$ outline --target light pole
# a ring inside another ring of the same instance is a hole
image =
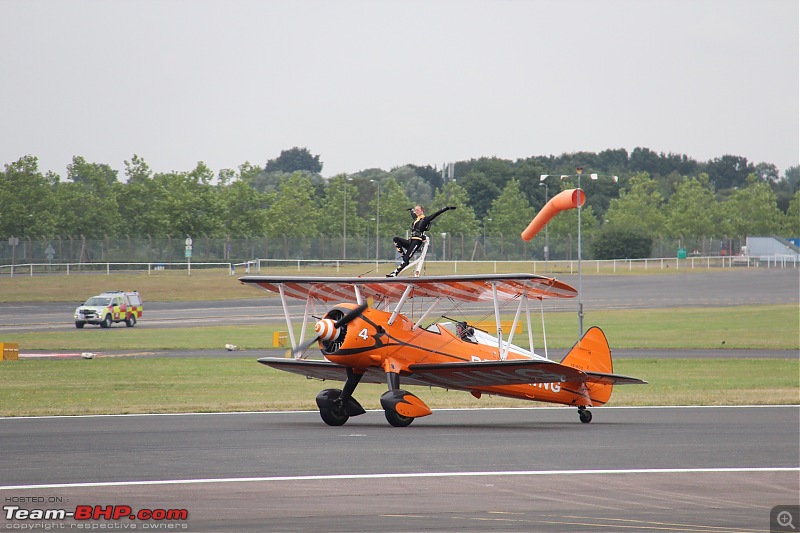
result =
[[[582,258],[581,235],[581,203],[582,205],[581,196],[583,193],[581,186],[581,177],[583,170],[579,165],[576,169],[578,179],[577,198],[578,222],[578,307],[578,317],[579,339],[583,334],[583,317],[582,290]]]
[[[376,180],[370,180],[370,182],[376,183],[377,189],[377,198],[376,221],[376,269],[378,264],[379,258],[379,229],[380,197],[380,183]]]
[[[369,257],[369,238],[370,240],[369,231],[369,224],[367,224],[367,237],[366,252],[365,257]],[[370,222],[375,220],[375,217],[370,217],[369,222],[370,220]],[[376,269],[377,267],[377,260],[376,262]],[[376,246],[377,244],[377,238],[376,240]],[[377,250],[376,253],[377,255]]]
[[[346,181],[352,181],[352,179],[344,177],[343,180],[343,195],[344,199],[343,204],[344,204],[343,211],[343,241],[342,245],[343,251],[343,260],[346,259],[346,228],[347,208],[346,206],[347,202]]]
[[[484,254],[484,258],[487,259],[487,255],[486,236],[486,230],[487,222],[491,222],[493,220],[490,218],[488,218],[484,220],[483,227],[483,240]]]
[[[547,272],[549,268],[548,266],[549,258],[549,240],[548,225],[550,224],[545,224],[545,238],[544,253],[546,266],[545,271]],[[549,200],[548,191],[548,187],[547,183],[540,182],[538,186],[545,186],[545,206]]]

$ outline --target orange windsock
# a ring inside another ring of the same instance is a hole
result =
[[[558,213],[564,210],[576,208],[583,205],[585,201],[585,193],[579,189],[567,189],[554,196],[541,210],[521,234],[522,239],[526,241],[530,240]]]

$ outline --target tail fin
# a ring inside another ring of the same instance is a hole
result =
[[[598,374],[613,375],[613,369],[611,351],[604,333],[599,327],[593,326],[586,331],[583,336],[572,348],[560,363],[577,369],[591,375],[585,384],[588,395],[594,405],[604,405],[609,399],[613,389],[613,381],[602,379],[591,379]]]

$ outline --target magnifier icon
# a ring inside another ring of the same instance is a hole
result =
[[[794,530],[796,529],[793,523],[793,518],[792,514],[788,511],[784,510],[779,513],[776,518],[778,524],[782,527],[788,527]]]

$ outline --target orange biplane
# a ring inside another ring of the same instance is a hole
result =
[[[245,276],[240,281],[280,294],[294,358],[261,358],[259,362],[274,368],[323,380],[344,381],[342,389],[325,389],[315,398],[323,421],[332,426],[341,426],[350,418],[366,412],[352,395],[359,383],[387,383],[388,391],[379,398],[387,420],[392,426],[407,427],[415,418],[430,415],[432,411],[419,397],[401,388],[401,384],[431,386],[470,392],[476,399],[486,394],[576,406],[582,423],[590,422],[593,414],[586,408],[606,404],[615,384],[643,384],[642,380],[613,373],[611,354],[604,332],[596,327],[589,328],[560,362],[548,359],[545,342],[543,356],[534,353],[534,339],[531,327],[530,302],[549,298],[571,298],[577,294],[574,288],[553,278],[530,274],[497,274],[477,276],[462,275],[397,278],[359,277],[303,277]],[[442,315],[443,321],[427,321],[434,310],[463,313],[462,307],[476,302],[493,304],[496,331],[492,334]],[[305,309],[299,338],[296,343],[287,302],[289,298],[305,300]],[[511,343],[522,314],[527,322],[528,349]],[[315,318],[314,334],[306,341],[306,327],[319,301],[331,306],[320,320]],[[505,339],[500,314],[506,308],[515,315],[508,335]],[[306,359],[305,353],[313,343],[318,343],[325,360]],[[402,311],[411,301],[419,316]]]

